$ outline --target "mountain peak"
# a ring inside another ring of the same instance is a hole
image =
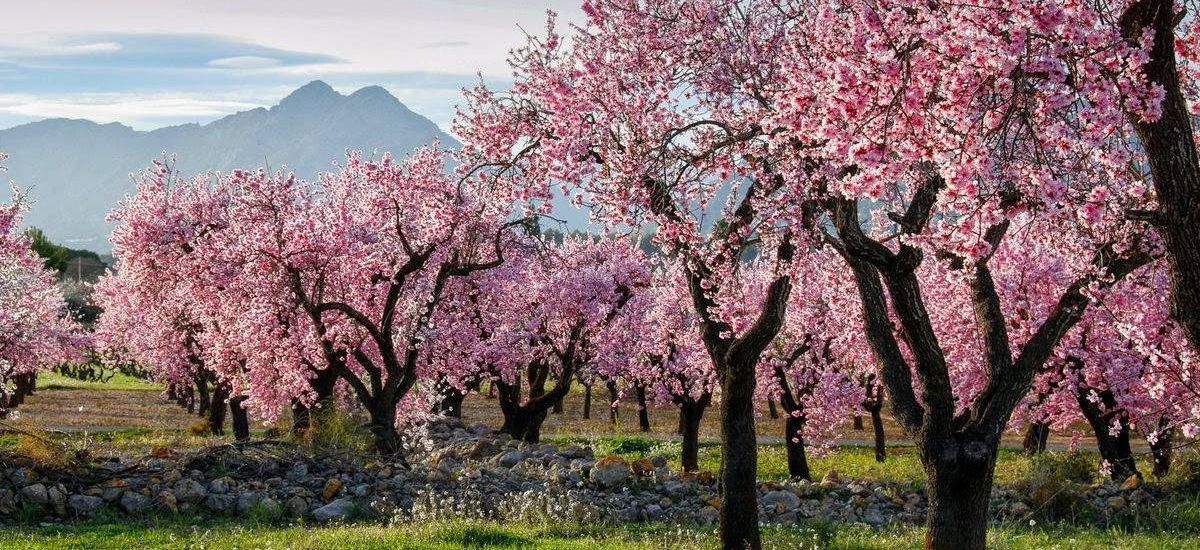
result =
[[[369,98],[382,98],[396,100],[396,98],[383,87],[376,85],[372,85],[361,88],[350,95],[350,97]]]
[[[319,105],[330,102],[342,97],[339,93],[326,83],[320,80],[314,80],[300,87],[281,100],[277,106],[281,107]]]

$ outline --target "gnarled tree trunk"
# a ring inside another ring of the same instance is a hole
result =
[[[1152,30],[1154,39],[1144,71],[1149,82],[1161,86],[1164,96],[1161,105],[1161,115],[1153,121],[1147,121],[1134,112],[1128,116],[1139,137],[1147,158],[1158,201],[1158,211],[1147,216],[1164,241],[1171,278],[1171,313],[1183,329],[1193,349],[1200,349],[1200,239],[1195,238],[1200,222],[1200,161],[1197,156],[1194,133],[1185,95],[1182,91],[1175,56],[1175,28],[1186,12],[1176,14],[1174,0],[1137,0],[1129,5],[1120,19],[1122,36],[1133,45],[1140,46],[1146,29]]]
[[[963,434],[950,439],[926,441],[919,447],[926,474],[929,503],[925,548],[931,550],[986,549],[986,533],[988,509],[998,445],[998,437],[973,437]]]
[[[1026,455],[1031,456],[1044,452],[1047,444],[1049,432],[1049,423],[1038,421],[1034,421],[1029,424],[1026,431],[1023,442],[1023,450]]]
[[[635,391],[638,408],[639,428],[641,432],[649,432],[651,428],[649,417],[645,388],[640,384],[635,387]]]
[[[226,413],[226,402],[230,393],[229,389],[220,384],[213,387],[207,409],[207,421],[210,433],[216,436],[224,436],[224,425]]]
[[[303,435],[312,425],[313,415],[322,410],[329,410],[332,406],[333,394],[338,378],[337,372],[331,368],[315,370],[316,375],[308,381],[315,395],[311,405],[307,405],[299,401],[293,401],[291,406],[293,419],[292,426],[292,434],[298,436]]]
[[[1157,435],[1154,441],[1149,444],[1150,445],[1153,462],[1153,476],[1161,478],[1169,474],[1172,460],[1174,437],[1174,427],[1172,426],[1168,417],[1163,416],[1159,419]]]
[[[1076,399],[1085,418],[1093,430],[1100,455],[1109,464],[1111,480],[1121,481],[1132,475],[1140,475],[1137,469],[1130,442],[1130,429],[1128,420],[1117,408],[1117,402],[1111,391],[1106,390],[1102,391],[1081,385],[1076,392]],[[1114,433],[1114,419],[1119,425]],[[1093,394],[1100,402],[1092,402]]]
[[[680,412],[679,429],[682,439],[681,465],[684,472],[689,472],[699,471],[698,458],[698,447],[699,431],[704,413],[711,401],[711,394],[706,392],[696,399],[685,397],[677,400]]]
[[[250,429],[249,425],[248,414],[243,405],[248,396],[237,396],[229,399],[228,402],[230,410],[231,424],[233,435],[236,441],[243,442],[250,440]]]

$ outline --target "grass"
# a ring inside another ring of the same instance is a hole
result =
[[[350,550],[379,549],[443,550],[464,548],[521,549],[588,549],[607,550],[716,548],[718,542],[714,527],[652,525],[586,525],[568,522],[516,523],[464,520],[386,526],[379,524],[358,524],[318,527],[304,525],[236,524],[229,523],[195,524],[178,520],[163,520],[152,523],[130,524],[93,524],[0,529],[0,548],[45,549],[115,549],[142,548],[181,549],[308,549],[337,548]],[[990,530],[989,549],[1026,550],[1050,548],[1156,550],[1200,547],[1200,536],[1194,533],[1053,527],[1003,526]],[[764,544],[767,548],[869,550],[919,547],[924,533],[919,527],[898,527],[882,530],[860,527],[814,525],[793,527],[763,527]]]
[[[91,382],[74,379],[52,371],[39,372],[37,379],[37,390],[112,390],[135,391],[162,391],[163,387],[161,385],[119,373],[114,374],[107,382]]]
[[[809,460],[814,479],[820,479],[831,470],[836,470],[841,477],[910,483],[923,482],[925,476],[914,447],[907,445],[889,446],[887,460],[882,463],[876,462],[872,448],[854,446],[840,447],[825,453],[810,455]],[[680,460],[681,448],[677,441],[661,441],[653,438],[631,437],[602,437],[592,438],[570,437],[551,437],[544,440],[558,444],[579,443],[593,446],[598,456],[616,455],[631,459],[645,458],[654,455],[663,455],[675,464]],[[758,478],[768,480],[783,480],[789,478],[786,451],[784,444],[760,444],[758,455]],[[996,481],[1002,483],[1025,478],[1028,474],[1030,460],[1018,451],[1002,450],[997,464]],[[700,469],[715,472],[720,468],[720,445],[714,442],[701,442],[699,452]]]

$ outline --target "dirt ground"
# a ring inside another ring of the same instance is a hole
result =
[[[165,399],[158,390],[103,390],[54,388],[39,390],[20,407],[19,416],[22,421],[46,430],[71,431],[108,431],[135,428],[170,431],[184,431],[199,418],[176,404]],[[596,437],[644,435],[638,429],[637,407],[631,395],[619,404],[616,424],[609,421],[607,389],[600,388],[593,395],[591,418],[583,418],[584,395],[577,387],[565,400],[562,414],[550,414],[543,428],[543,435]],[[503,421],[497,400],[473,393],[464,403],[463,420],[499,426]],[[677,408],[650,406],[651,437],[673,437],[678,423]],[[783,420],[771,419],[765,406],[759,412],[757,431],[763,443],[782,442]],[[849,417],[843,431],[843,444],[866,445],[871,443],[869,416],[864,431],[854,430]],[[719,411],[713,406],[705,414],[701,429],[701,439],[719,439]],[[898,424],[885,415],[885,429],[890,444],[905,441]],[[1055,433],[1050,438],[1050,448],[1066,447],[1071,439],[1070,433]],[[1005,434],[1005,444],[1021,445],[1021,434]]]

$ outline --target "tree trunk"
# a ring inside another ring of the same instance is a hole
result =
[[[308,381],[315,395],[312,405],[306,405],[299,401],[293,401],[291,409],[293,417],[292,432],[294,436],[303,436],[312,425],[313,415],[321,410],[330,410],[333,405],[333,395],[338,379],[338,373],[331,368],[317,370],[315,376]]]
[[[1077,401],[1084,416],[1093,430],[1101,457],[1108,463],[1110,470],[1110,478],[1114,481],[1121,481],[1132,475],[1139,475],[1130,443],[1129,421],[1123,417],[1119,418],[1120,426],[1114,435],[1111,430],[1112,417],[1117,407],[1116,399],[1110,391],[1101,391],[1086,387],[1080,387],[1076,394]],[[1095,404],[1088,398],[1093,392],[1097,394],[1100,402]]]
[[[859,414],[855,414],[853,417],[853,430],[861,431],[865,429],[863,417]]]
[[[1200,240],[1196,239],[1196,228],[1200,226],[1200,169],[1187,102],[1181,88],[1177,69],[1175,47],[1177,17],[1173,0],[1140,0],[1130,4],[1120,19],[1121,34],[1130,44],[1139,44],[1147,27],[1154,32],[1154,42],[1144,69],[1148,81],[1160,85],[1165,93],[1161,105],[1161,115],[1153,121],[1146,121],[1134,112],[1129,115],[1147,157],[1157,197],[1158,209],[1153,221],[1164,242],[1171,278],[1171,315],[1179,321],[1193,349],[1200,349]]]
[[[607,380],[606,384],[610,397],[609,407],[610,415],[610,421],[614,426],[618,424],[619,416],[619,391],[616,382],[612,380]]]
[[[210,433],[215,436],[224,436],[224,425],[226,413],[226,402],[230,393],[228,389],[221,385],[217,385],[213,387],[211,394],[211,399],[208,403],[207,410],[207,421]]]
[[[382,398],[370,412],[371,420],[370,429],[372,433],[376,449],[381,455],[398,455],[402,450],[402,443],[400,435],[395,425],[395,405],[388,400]]]
[[[553,414],[562,414],[564,411],[564,398],[560,398],[554,402],[551,412]]]
[[[585,388],[583,410],[583,419],[590,419],[592,402],[592,384],[584,384]]]
[[[651,428],[648,411],[645,388],[639,384],[640,385],[635,386],[635,390],[638,408],[639,428],[641,432],[649,432]]]
[[[707,398],[697,401],[684,402],[680,407],[680,430],[682,437],[682,451],[681,464],[683,471],[688,472],[699,471],[698,458],[698,447],[699,431],[703,415],[707,406]]]
[[[1031,422],[1028,427],[1023,442],[1023,447],[1025,455],[1032,456],[1044,452],[1046,448],[1049,432],[1049,425],[1044,422]]]
[[[1159,420],[1159,426],[1157,438],[1150,446],[1153,462],[1153,475],[1158,478],[1163,478],[1169,474],[1172,460],[1174,437],[1174,428],[1169,425],[1169,421],[1165,416]]]
[[[886,439],[881,411],[883,405],[880,403],[873,407],[870,411],[874,435],[874,441],[875,461],[883,463],[886,459]]]
[[[466,397],[466,393],[448,382],[443,376],[435,384],[435,390],[438,394],[438,400],[433,407],[432,413],[439,415],[456,418],[462,418],[462,405]]]
[[[776,402],[772,396],[768,396],[767,399],[768,409],[770,419],[778,419],[779,417]]]
[[[927,477],[928,506],[925,550],[985,550],[988,512],[998,441],[986,442],[978,439],[972,440],[964,436],[957,436],[940,442],[927,443],[922,450],[922,460]]]
[[[210,408],[211,402],[216,396],[210,396],[208,385],[207,376],[201,375],[196,377],[196,392],[191,402],[196,403],[196,414],[203,417],[207,415]],[[193,412],[193,407],[189,406],[189,413]]]
[[[807,460],[804,439],[804,428],[805,418],[801,416],[793,416],[789,414],[785,421],[785,442],[787,453],[789,476],[795,479],[813,480]]]
[[[755,364],[732,364],[726,366],[726,373],[722,380],[721,418],[722,456],[722,469],[720,478],[723,492],[723,501],[720,511],[720,532],[724,550],[761,549],[761,541],[758,524],[757,459],[757,446],[754,414]]]
[[[238,396],[229,399],[228,402],[230,411],[232,431],[236,441],[243,442],[250,440],[250,430],[247,410],[242,406],[247,396]]]

